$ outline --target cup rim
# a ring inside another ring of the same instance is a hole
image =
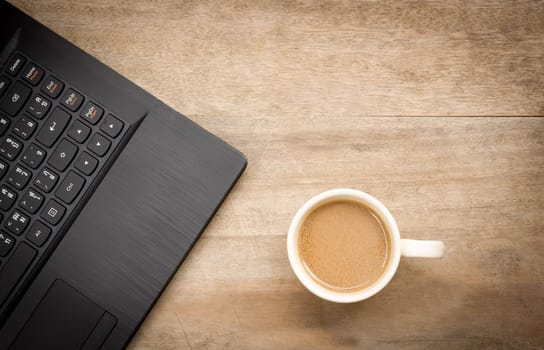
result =
[[[290,264],[297,277],[300,281],[310,292],[323,299],[340,303],[351,303],[361,301],[367,299],[376,294],[380,291],[389,283],[396,272],[400,261],[400,235],[398,227],[392,215],[386,207],[378,200],[374,197],[362,191],[346,188],[338,188],[319,193],[311,198],[302,205],[292,219],[287,236],[287,248]],[[371,285],[363,289],[346,293],[333,291],[324,287],[312,279],[306,271],[298,255],[298,231],[303,221],[310,212],[317,207],[329,201],[339,199],[348,199],[356,201],[365,205],[373,209],[380,218],[386,227],[386,232],[389,234],[391,246],[391,256],[385,271],[379,279]]]

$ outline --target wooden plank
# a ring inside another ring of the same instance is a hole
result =
[[[38,2],[18,0],[13,2],[121,73],[149,90],[173,107],[189,115],[301,118],[310,115],[339,116],[385,115],[544,115],[544,53],[544,5],[542,1],[405,1],[306,1],[295,2],[270,0],[248,1],[187,1],[165,0],[161,2],[100,0],[91,2],[51,0]]]

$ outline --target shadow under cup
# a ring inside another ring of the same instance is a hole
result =
[[[382,203],[371,196],[356,190],[341,189],[324,192],[311,199],[300,208],[291,224],[288,236],[288,248],[289,258],[294,271],[303,284],[313,293],[322,298],[337,302],[356,302],[367,298],[377,293],[388,283],[396,271],[400,258],[399,236],[398,228],[392,216]],[[372,237],[365,237],[365,229],[373,229]],[[361,216],[350,221],[357,215]]]

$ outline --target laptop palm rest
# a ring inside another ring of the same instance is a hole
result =
[[[56,280],[36,308],[12,344],[10,348],[14,350],[33,349],[98,349],[106,339],[116,323],[116,319],[95,303],[62,280]]]

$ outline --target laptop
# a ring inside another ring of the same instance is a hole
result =
[[[238,151],[6,2],[0,2],[0,349],[119,349],[126,346],[245,168],[247,159]]]

